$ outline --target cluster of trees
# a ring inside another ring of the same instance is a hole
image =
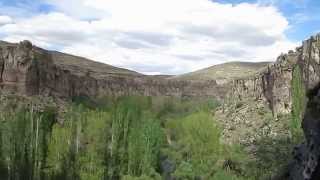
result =
[[[159,121],[155,119],[148,109],[152,106],[150,98],[125,97],[127,98],[119,102],[111,113],[112,124],[110,144],[110,148],[107,159],[109,160],[107,177],[110,179],[115,179],[146,176],[152,179],[161,179],[159,174],[157,172],[157,167],[160,155],[160,151],[163,141],[163,133]]]
[[[103,179],[110,180],[158,180],[171,177],[179,180],[208,179],[224,180],[249,179],[256,179],[263,175],[256,163],[252,161],[240,146],[222,144],[221,139],[221,132],[220,128],[214,119],[214,110],[219,104],[215,100],[201,101],[166,98],[136,97],[119,97],[121,98],[103,100],[106,103],[92,102],[87,100],[75,101],[66,111],[60,123],[56,122],[56,113],[54,108],[48,108],[38,113],[29,108],[15,108],[11,111],[0,112],[0,179],[9,180],[99,180]]]
[[[56,122],[55,112],[49,108],[42,112],[33,112],[32,108],[22,108],[0,113],[0,179],[17,180],[57,179],[61,180],[66,179],[118,179],[143,176],[155,178],[159,177],[157,166],[161,146],[163,142],[163,133],[159,123],[148,109],[151,105],[151,98],[127,97],[119,100],[115,103],[112,108],[91,108],[87,106],[79,105],[72,105],[65,115],[64,120],[62,124]]]
[[[43,179],[44,173],[42,170],[46,168],[46,160],[48,149],[48,144],[53,123],[54,125],[55,116],[54,112],[48,109],[44,112],[40,113],[25,109],[20,109],[14,112],[1,112],[0,119],[1,126],[0,129],[0,170],[2,179],[28,179],[36,180]]]

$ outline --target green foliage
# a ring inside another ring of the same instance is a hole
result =
[[[257,153],[254,159],[246,153],[240,145],[229,145],[221,143],[221,130],[214,118],[214,109],[220,105],[216,100],[205,100],[140,97],[105,98],[101,100],[92,100],[84,98],[76,98],[57,123],[54,109],[49,108],[40,113],[27,108],[18,108],[13,104],[9,104],[17,110],[0,112],[0,177],[12,180],[97,180],[106,179],[121,180],[158,180],[163,179],[165,173],[161,165],[165,159],[173,163],[174,167],[170,172],[171,177],[179,180],[198,179],[196,178],[219,180],[258,179],[262,177],[268,177],[278,166],[283,164],[290,148],[286,139],[277,140],[268,138],[260,140],[257,144]],[[276,145],[272,143],[278,143],[283,146]]]
[[[155,116],[159,119],[163,121],[164,120],[183,117],[191,114],[198,111],[207,111],[214,112],[217,107],[221,105],[220,104],[216,99],[208,99],[204,100],[194,99],[186,99],[172,98],[174,97],[166,98],[162,97],[160,98],[154,98],[152,106],[153,110],[157,115]]]
[[[57,124],[54,125],[48,151],[48,163],[50,168],[47,170],[49,175],[47,175],[53,179],[85,179],[96,180],[103,178],[105,169],[104,160],[106,146],[105,137],[106,139],[105,132],[108,128],[108,122],[110,122],[110,117],[108,112],[87,109],[80,105],[75,105],[66,113],[63,125]]]
[[[216,173],[220,171],[222,167],[220,167],[219,162],[225,162],[232,158],[236,162],[242,160],[242,157],[237,153],[235,148],[230,146],[225,145],[220,142],[220,129],[217,125],[214,119],[209,112],[203,111],[199,111],[183,118],[176,120],[170,120],[167,124],[167,129],[171,140],[171,144],[163,153],[167,154],[170,158],[174,160],[177,167],[174,175],[179,179],[193,179],[199,177],[201,177],[206,179],[211,178],[215,179]],[[223,174],[230,174],[230,177],[236,177],[236,172],[219,172]],[[231,170],[237,170],[235,168]],[[220,178],[220,175],[216,176]]]
[[[219,169],[219,171],[218,169],[212,178],[214,180],[239,180],[243,179],[244,180],[244,178],[240,178],[235,175],[233,175],[233,174],[226,171],[222,169]],[[247,178],[246,180],[248,180]]]
[[[7,168],[1,168],[2,173],[8,178],[13,180],[26,179],[35,180],[44,178],[44,172],[43,170],[46,166],[46,161],[48,144],[48,140],[51,132],[51,128],[54,122],[54,111],[47,109],[41,113],[37,113],[22,108],[17,110],[15,113],[7,112],[1,112],[1,124],[2,122],[0,137],[1,146],[0,155],[2,156],[0,163],[6,164]]]
[[[125,99],[120,99],[112,112],[111,149],[109,156],[108,177],[112,179],[120,178],[125,175],[129,175],[137,177],[144,175],[149,175],[154,173],[158,162],[159,155],[163,134],[160,126],[160,122],[152,117],[151,113],[148,113],[148,108],[150,108],[152,102],[151,102],[150,98],[134,97],[128,97]]]
[[[306,101],[306,93],[305,86],[303,82],[301,70],[299,66],[295,66],[293,71],[292,88],[292,120],[290,124],[290,128],[292,136],[294,141],[298,143],[302,139],[303,135],[303,134],[301,126],[301,120],[305,109]]]
[[[131,175],[139,176],[143,174],[149,175],[152,174],[157,166],[158,160],[160,154],[160,150],[163,140],[163,133],[159,123],[157,120],[151,119],[146,119],[136,123],[132,130],[130,134],[128,148],[128,173]]]

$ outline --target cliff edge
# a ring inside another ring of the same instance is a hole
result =
[[[115,67],[83,58],[54,51],[49,51],[33,46],[30,41],[25,41],[15,44],[0,41],[0,92],[11,92],[23,95],[40,95],[67,98],[78,96],[84,96],[93,97],[115,95],[115,96],[126,95],[164,96],[191,97],[222,97],[224,93],[223,88],[218,86],[215,80],[194,82],[181,80],[173,80],[157,76],[149,76],[125,69]]]

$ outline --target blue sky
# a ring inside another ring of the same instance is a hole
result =
[[[243,3],[260,3],[268,5],[272,5],[278,8],[283,15],[287,18],[290,23],[292,27],[286,31],[286,34],[290,39],[298,41],[307,38],[312,34],[320,32],[320,0],[216,0],[215,2],[236,4]],[[19,8],[22,11],[27,11],[22,15],[31,15],[43,13],[47,13],[51,11],[55,11],[55,7],[51,4],[45,1],[37,0],[0,0],[0,6],[5,7]],[[18,12],[7,12],[0,13],[1,15],[10,14],[14,15]]]
[[[276,59],[277,55],[299,45],[301,41],[320,31],[320,0],[195,0],[137,0],[133,1],[127,0],[0,0],[0,39],[8,41],[17,42],[27,38],[35,44],[42,47],[79,55],[109,64],[131,69],[148,74],[179,74],[192,71],[212,65],[230,61],[272,61]]]
[[[232,3],[234,4],[246,2],[253,3],[260,3],[277,7],[282,14],[287,18],[289,22],[291,27],[286,31],[286,35],[293,40],[300,41],[309,37],[311,35],[320,32],[320,0],[257,0],[219,0],[216,2],[227,3]]]

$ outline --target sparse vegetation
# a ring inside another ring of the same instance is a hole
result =
[[[171,77],[171,79],[190,80],[229,80],[227,81],[234,79],[247,77],[256,73],[263,70],[270,62],[250,63],[252,62],[229,62],[227,63],[221,64],[210,67],[193,72],[181,75]]]

